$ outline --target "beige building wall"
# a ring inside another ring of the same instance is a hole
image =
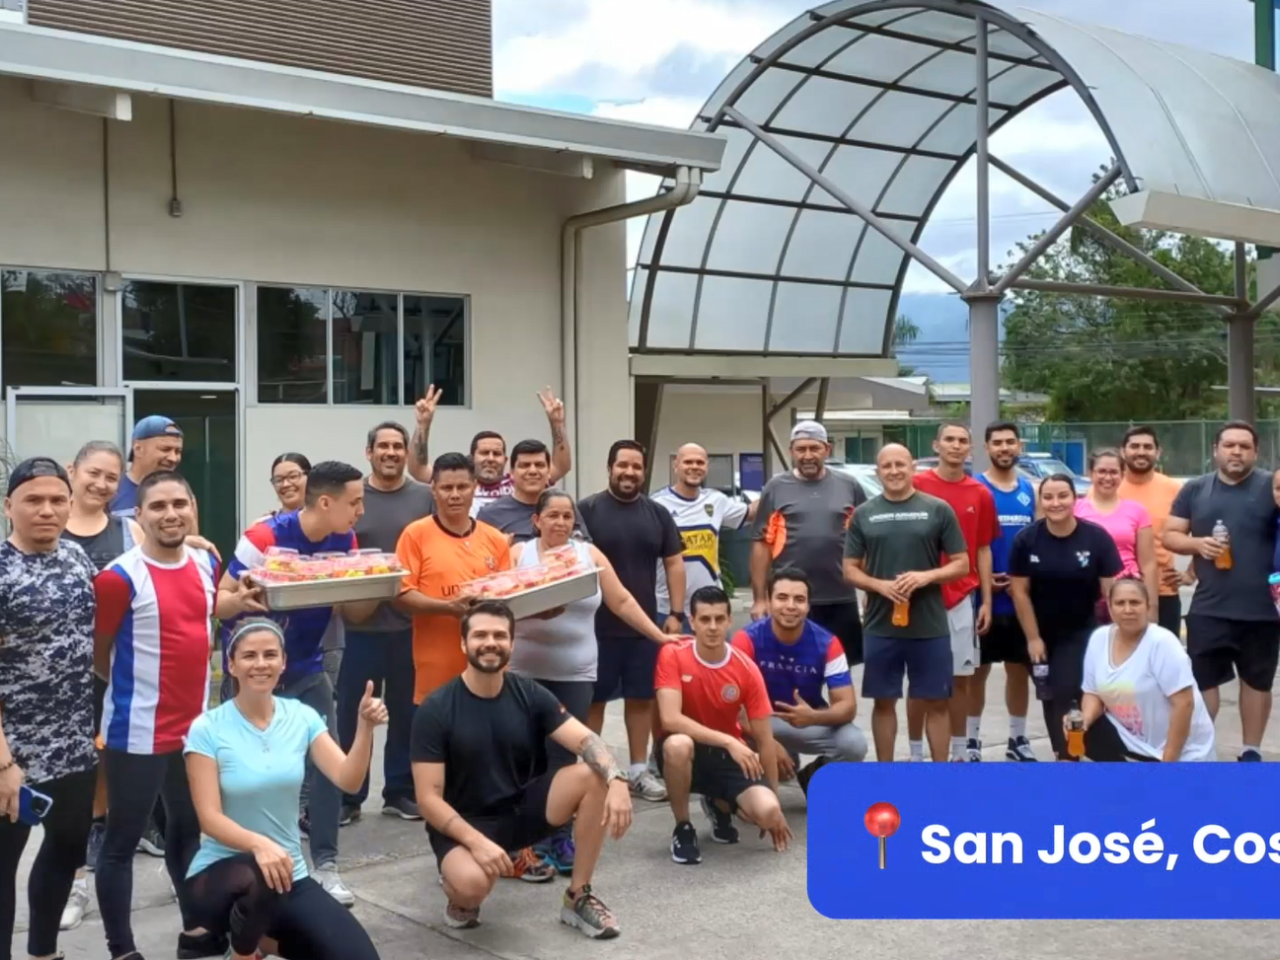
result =
[[[565,217],[624,200],[623,174],[600,163],[590,181],[473,160],[467,144],[442,138],[190,103],[176,104],[176,164],[182,217],[170,217],[171,178],[168,101],[135,97],[133,122],[112,122],[35,104],[19,81],[0,81],[0,265],[118,272],[125,275],[245,281],[246,396],[242,468],[250,480],[241,516],[250,517],[272,504],[266,479],[270,458],[294,448],[316,460],[335,457],[362,464],[364,433],[373,424],[388,417],[412,426],[412,407],[257,405],[253,282],[463,295],[470,296],[469,407],[441,409],[432,434],[432,453],[464,449],[478,429],[500,429],[511,443],[526,437],[550,438],[535,393],[546,384],[562,393],[560,325],[560,231]],[[574,459],[585,466],[582,492],[603,487],[607,445],[632,431],[625,302],[625,234],[620,223],[586,233],[584,302],[581,317],[580,443]],[[103,310],[108,354],[106,386],[115,385],[115,297],[106,295]],[[104,126],[109,187],[104,198]]]

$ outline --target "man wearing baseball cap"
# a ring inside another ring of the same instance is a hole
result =
[[[867,501],[863,489],[854,478],[830,471],[825,465],[832,449],[825,426],[813,420],[798,422],[791,431],[790,446],[793,469],[769,479],[762,491],[752,531],[750,568],[753,597],[752,620],[762,619],[770,613],[767,586],[770,567],[795,566],[808,574],[811,584],[809,619],[838,637],[851,665],[862,663],[862,630],[856,591],[843,577],[844,538],[855,508]]]
[[[149,475],[158,471],[175,471],[181,463],[183,446],[183,432],[172,419],[159,415],[150,415],[138,421],[133,429],[129,469],[122,478],[116,495],[111,504],[111,512],[116,515],[134,516],[138,484]]]

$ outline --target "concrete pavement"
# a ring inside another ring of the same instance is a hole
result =
[[[802,955],[808,960],[901,955],[917,960],[1057,960],[1086,957],[1132,960],[1198,960],[1225,955],[1237,960],[1274,960],[1280,956],[1280,922],[1226,923],[1188,922],[835,922],[819,917],[806,900],[805,799],[795,786],[784,786],[784,804],[797,839],[792,850],[780,855],[750,834],[735,848],[715,845],[696,811],[704,858],[701,866],[678,866],[669,859],[668,843],[673,824],[667,805],[637,801],[635,825],[620,844],[607,844],[595,881],[597,891],[618,915],[624,932],[617,941],[596,944],[557,922],[564,880],[538,886],[503,880],[484,909],[479,930],[452,932],[440,922],[444,901],[421,824],[380,816],[380,775],[375,764],[373,792],[362,819],[341,831],[342,872],[358,899],[355,912],[378,945],[384,960],[575,960],[606,956],[660,960],[745,960]],[[140,855],[135,859],[134,926],[140,950],[151,960],[173,956],[179,922],[160,860]],[[991,677],[983,729],[987,761],[1001,761],[1007,731],[1002,672],[997,666]],[[108,960],[96,906],[79,929],[63,935],[60,945],[69,960]],[[1234,687],[1225,690],[1218,725],[1220,758],[1232,760],[1241,743]],[[626,757],[620,706],[610,712],[604,734],[619,756]],[[1043,722],[1034,699],[1029,732],[1042,759],[1049,757]],[[19,925],[26,923],[25,875],[39,838],[33,835],[20,880]],[[1280,761],[1280,735],[1274,723],[1263,750],[1268,761]],[[902,717],[897,756],[906,757],[905,721]],[[12,955],[25,957],[25,936],[18,933]],[[964,890],[956,896],[983,897],[982,890]],[[860,704],[860,720],[865,726],[870,708]]]

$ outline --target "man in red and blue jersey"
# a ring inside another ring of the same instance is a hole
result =
[[[805,791],[814,772],[828,761],[861,762],[869,749],[863,732],[853,723],[858,706],[842,642],[826,629],[808,619],[810,584],[807,573],[797,567],[786,566],[772,570],[767,581],[769,616],[750,624],[736,634],[732,645],[752,659],[763,675],[774,712],[771,722],[774,741],[780,747],[778,759],[780,776],[790,779],[801,753],[817,757],[797,773],[798,782]],[[823,697],[824,686],[831,703]]]
[[[214,601],[219,574],[217,560],[209,551],[186,544],[195,526],[195,501],[189,484],[173,471],[152,472],[138,484],[135,515],[146,539],[112,563],[96,577],[95,671],[108,681],[101,728],[108,806],[106,829],[96,868],[97,897],[111,957],[137,955],[131,927],[132,860],[158,796],[163,800],[166,824],[165,859],[184,920],[176,955],[192,958],[223,955],[227,942],[200,927],[187,894],[186,870],[200,843],[200,827],[191,801],[183,758],[184,739],[193,721],[204,712],[208,694]]]
[[[217,614],[223,623],[224,641],[239,618],[248,613],[268,614],[281,625],[285,638],[286,667],[277,696],[299,700],[317,711],[325,719],[332,737],[338,738],[333,685],[323,667],[323,641],[333,618],[340,615],[355,623],[372,615],[378,603],[306,608],[272,615],[264,609],[258,588],[249,589],[243,580],[251,569],[263,566],[267,552],[272,546],[294,550],[301,556],[347,552],[357,548],[354,524],[363,515],[364,483],[360,469],[334,460],[315,464],[308,474],[304,506],[299,510],[273,515],[250,527],[241,538],[218,588]],[[338,841],[342,793],[309,763],[309,811],[305,826],[309,836],[316,881],[345,907],[354,905],[354,896],[344,885],[337,871]]]

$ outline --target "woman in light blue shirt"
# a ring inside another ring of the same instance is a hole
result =
[[[370,764],[374,727],[387,722],[387,709],[368,686],[360,707],[359,725],[350,754],[343,754],[317,712],[296,700],[277,698],[273,693],[285,668],[284,638],[277,623],[260,617],[241,623],[227,641],[227,661],[236,696],[196,720],[188,734],[185,750],[188,778],[203,837],[187,875],[193,901],[207,929],[229,935],[233,960],[255,960],[264,938],[272,954],[291,960],[378,960],[378,952],[357,920],[310,876],[302,853],[297,811],[307,758],[342,791],[357,791]]]

